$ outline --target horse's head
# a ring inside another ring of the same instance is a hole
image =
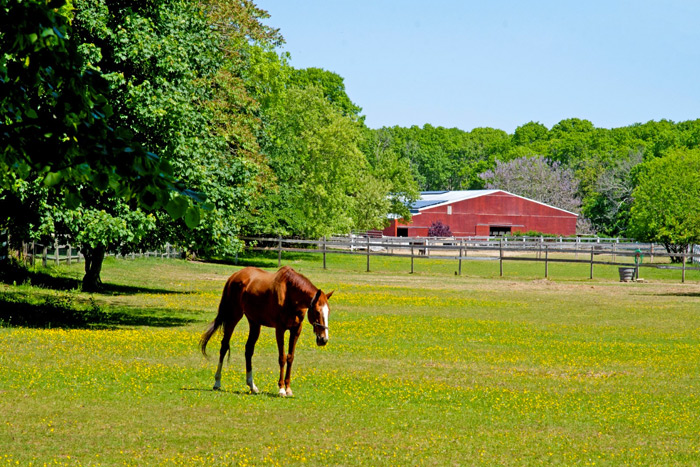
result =
[[[329,339],[329,314],[330,312],[328,302],[333,293],[333,291],[327,294],[323,293],[319,288],[310,306],[307,314],[309,322],[312,324],[316,338],[316,342],[318,346],[323,346],[327,344]]]

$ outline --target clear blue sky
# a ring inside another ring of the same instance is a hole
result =
[[[516,127],[533,120],[550,127],[562,119],[574,117],[591,120],[595,126],[609,128],[662,119],[681,121],[700,118],[700,1],[660,0],[562,0],[402,1],[372,0],[257,0],[256,5],[272,14],[267,24],[280,28],[287,44],[281,49],[290,53],[295,68],[318,67],[335,72],[344,77],[348,96],[363,109],[368,127],[431,125],[470,130],[477,127],[494,127],[512,133]]]

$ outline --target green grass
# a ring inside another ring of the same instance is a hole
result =
[[[456,263],[420,258],[410,276],[410,259],[372,257],[370,274],[363,256],[329,255],[326,272],[318,255],[285,255],[282,262],[296,268],[324,290],[337,290],[331,299],[330,344],[318,349],[308,327],[299,341],[292,384],[295,398],[276,398],[277,360],[273,331],[264,329],[254,355],[255,380],[263,394],[250,396],[245,385],[243,350],[248,325],[243,320],[234,334],[230,363],[224,367],[223,391],[211,391],[216,360],[203,358],[197,348],[198,337],[215,313],[223,284],[237,266],[166,260],[107,261],[103,274],[107,293],[90,296],[69,288],[80,276],[80,264],[51,271],[66,291],[50,291],[35,285],[0,285],[1,305],[24,301],[26,307],[66,306],[79,312],[97,309],[106,316],[102,323],[88,321],[51,329],[0,327],[0,465],[301,465],[700,465],[700,291],[698,271],[690,271],[683,285],[678,271],[642,271],[648,283],[619,284],[616,268],[599,266],[591,282],[586,265],[550,264],[550,280],[543,280],[544,264],[506,262],[500,279],[498,261],[463,263],[463,276],[455,276]],[[277,268],[277,256],[242,258],[241,263]],[[209,351],[218,354],[218,342],[211,340]]]

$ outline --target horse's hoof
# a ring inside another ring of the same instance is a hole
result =
[[[214,387],[213,385],[213,390],[216,391],[220,390],[221,388],[220,386],[216,385]]]
[[[281,397],[286,397],[287,395],[287,393],[284,388],[280,388],[278,394]]]
[[[251,394],[257,394],[259,393],[259,389],[255,386],[254,386],[250,388]]]
[[[292,388],[287,388],[286,391],[286,396],[289,397],[293,397],[293,393],[291,389]]]

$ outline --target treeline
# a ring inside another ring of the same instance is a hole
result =
[[[86,258],[85,288],[98,288],[105,250],[133,251],[167,243],[180,245],[195,256],[228,257],[240,250],[240,235],[258,234],[311,237],[381,227],[390,213],[408,217],[407,204],[418,198],[419,190],[499,188],[544,201],[582,213],[581,230],[626,235],[631,217],[632,193],[642,179],[640,165],[687,148],[698,148],[699,122],[653,122],[612,130],[598,129],[586,120],[566,119],[550,129],[531,121],[510,134],[486,127],[467,131],[431,127],[367,129],[361,109],[346,93],[342,77],[319,68],[295,69],[278,47],[284,42],[280,31],[263,23],[268,15],[250,0],[152,0],[137,3],[112,0],[32,1],[0,0],[0,107],[3,113],[0,122],[0,225],[14,240],[45,242],[56,235],[81,249]]]
[[[664,120],[611,129],[596,128],[591,121],[572,118],[560,121],[550,129],[540,123],[530,122],[519,127],[511,134],[493,128],[479,128],[469,131],[430,126],[405,128],[399,127],[383,128],[374,132],[383,145],[410,161],[413,174],[421,190],[454,190],[492,188],[503,189],[581,214],[580,233],[596,233],[608,236],[630,236],[629,222],[634,190],[639,182],[638,175],[643,163],[670,155],[680,150],[697,150],[700,146],[700,120],[676,123]]]

